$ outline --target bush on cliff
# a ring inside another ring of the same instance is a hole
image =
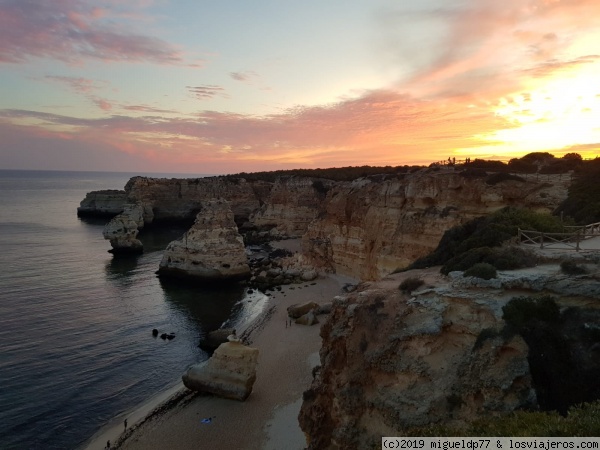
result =
[[[418,269],[443,264],[455,257],[463,254],[472,249],[484,247],[498,247],[505,241],[517,235],[518,228],[550,232],[560,232],[565,229],[557,217],[532,211],[524,208],[506,207],[488,216],[476,218],[464,224],[452,228],[445,232],[436,249],[425,257],[419,259],[410,265],[407,269]]]
[[[569,408],[575,405],[600,399],[600,361],[598,357],[598,347],[600,347],[600,332],[597,324],[600,319],[600,311],[593,309],[576,308],[572,307],[561,311],[555,300],[548,295],[537,298],[529,297],[515,297],[503,307],[503,318],[507,324],[503,333],[517,333],[521,335],[529,347],[528,360],[530,371],[538,402],[542,410],[556,410],[562,414],[566,414]]]
[[[579,224],[586,224],[600,222],[600,184],[598,180],[600,176],[600,158],[583,163],[578,171],[569,189],[568,195],[564,202],[556,210],[555,214],[563,214],[571,217]]]
[[[467,277],[471,276],[472,277],[480,278],[485,280],[489,280],[497,277],[496,268],[490,264],[486,263],[478,263],[475,264],[464,272],[464,276]]]
[[[425,281],[421,279],[416,277],[409,277],[401,282],[399,286],[400,290],[405,293],[409,293],[417,289],[423,285]]]
[[[446,275],[452,271],[464,271],[478,263],[487,263],[499,270],[512,270],[522,268],[535,266],[538,260],[535,254],[528,250],[517,247],[502,247],[498,248],[482,247],[471,249],[452,258],[443,265],[440,272]]]
[[[405,436],[422,436],[426,437],[447,436],[495,436],[499,437],[512,436],[526,437],[543,436],[565,437],[576,436],[598,436],[600,432],[600,402],[591,402],[572,407],[566,416],[562,416],[556,412],[517,411],[502,417],[487,417],[479,419],[463,427],[456,427],[440,425],[434,425],[425,427],[413,428],[406,430]]]
[[[561,262],[560,266],[563,273],[570,275],[580,275],[588,273],[587,269],[584,267],[579,265],[575,262],[571,260],[566,260]]]

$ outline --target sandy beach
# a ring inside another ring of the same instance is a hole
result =
[[[256,382],[249,398],[244,402],[194,394],[178,385],[127,416],[129,429],[124,433],[123,417],[116,418],[114,424],[95,437],[86,448],[92,450],[105,448],[108,439],[113,448],[132,450],[139,449],[280,449],[303,449],[306,445],[304,436],[298,425],[297,416],[300,409],[302,393],[311,385],[313,367],[319,364],[320,326],[286,325],[287,313],[286,308],[292,304],[313,301],[321,304],[332,300],[334,296],[339,295],[344,284],[355,280],[333,275],[319,278],[313,282],[282,286],[282,290],[273,292],[262,316],[250,325],[248,338],[250,345],[260,350]],[[326,316],[318,316],[322,324]]]

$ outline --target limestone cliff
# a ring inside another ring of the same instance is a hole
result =
[[[268,183],[260,182],[248,183],[243,178],[231,179],[220,177],[169,179],[162,178],[132,177],[125,187],[125,191],[130,202],[136,202],[145,206],[144,219],[146,225],[155,221],[170,221],[193,220],[200,209],[201,202],[216,198],[226,199],[230,204],[236,220],[239,224],[248,219],[249,215],[259,208],[270,188]]]
[[[137,238],[140,229],[144,227],[143,212],[143,208],[138,204],[125,204],[123,207],[123,212],[114,217],[104,228],[103,233],[104,238],[109,240],[112,247],[111,253],[141,253],[143,250],[143,245]]]
[[[124,206],[127,196],[125,190],[101,190],[87,193],[85,198],[80,203],[80,205],[77,209],[77,215],[80,217],[113,217],[123,212]]]
[[[332,311],[322,329],[321,365],[309,390],[304,393],[304,401],[299,417],[300,424],[307,437],[310,449],[376,448],[382,436],[401,436],[404,428],[435,423],[459,423],[472,420],[482,414],[499,414],[537,405],[527,359],[528,347],[519,335],[505,336],[499,332],[504,322],[499,318],[497,300],[476,300],[455,292],[445,292],[441,289],[426,289],[409,297],[396,289],[378,285],[359,287],[359,292],[334,299]]]
[[[304,177],[280,177],[274,184],[269,196],[260,210],[251,217],[251,222],[259,228],[270,228],[272,235],[277,236],[300,237],[306,232],[311,221],[316,218],[321,208],[326,193],[334,183],[333,181]]]
[[[434,249],[447,229],[476,217],[485,215],[509,205],[549,211],[557,207],[567,194],[567,188],[564,184],[509,180],[487,185],[485,178],[473,178],[451,171],[436,172],[425,169],[417,172],[381,181],[361,179],[345,183],[339,183],[330,189],[324,202],[324,212],[309,225],[307,233],[303,237],[303,253],[316,265],[335,272],[366,280],[375,280],[407,265],[419,257],[426,255]]]
[[[250,270],[247,260],[243,240],[234,221],[234,215],[227,201],[220,199],[215,199],[201,203],[201,209],[196,218],[194,225],[185,233],[181,239],[171,242],[165,251],[159,267],[159,275],[168,277],[185,278],[208,282],[245,279],[250,277]]]

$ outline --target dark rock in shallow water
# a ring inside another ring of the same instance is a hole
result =
[[[208,332],[204,339],[201,340],[198,346],[203,350],[209,352],[213,352],[217,348],[223,343],[228,342],[228,336],[235,335],[236,331],[234,328],[224,328]]]
[[[152,335],[155,337],[159,336],[158,335],[158,331],[157,329],[153,329],[152,331]]]
[[[161,339],[166,340],[167,338],[167,334],[165,333],[163,333],[160,335]]]

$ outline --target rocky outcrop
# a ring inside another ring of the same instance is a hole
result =
[[[483,216],[509,205],[526,207],[539,210],[551,211],[566,197],[567,189],[563,184],[553,184],[530,181],[507,180],[491,185],[486,184],[485,178],[472,178],[459,173],[425,170],[381,181],[361,179],[345,183],[338,183],[328,191],[324,204],[324,212],[310,224],[307,232],[303,237],[303,254],[317,267],[365,280],[376,280],[433,251],[446,230],[476,217]]]
[[[199,347],[208,352],[214,352],[220,345],[229,341],[228,337],[231,335],[235,335],[236,330],[232,328],[226,328],[224,329],[219,329],[208,332],[204,338],[199,342]]]
[[[184,385],[191,390],[210,393],[222,397],[243,401],[250,395],[255,381],[259,350],[255,348],[248,347],[238,342],[229,342],[219,345],[213,355],[207,362],[191,366],[182,377]]]
[[[250,274],[250,269],[248,265],[243,240],[237,229],[229,203],[222,199],[215,199],[201,203],[201,210],[198,214],[194,225],[185,233],[181,239],[171,242],[165,251],[159,267],[159,275],[168,277],[188,279],[203,282],[219,282],[229,280],[239,280],[249,278]]]
[[[271,236],[301,237],[307,230],[309,224],[318,214],[327,191],[333,186],[334,182],[327,180],[305,177],[280,177],[276,181],[265,204],[251,218],[252,223],[260,229],[271,229]]]
[[[77,209],[77,213],[78,217],[113,217],[123,212],[124,206],[126,202],[126,192],[123,190],[101,190],[87,193],[85,198],[80,203],[80,205]]]
[[[431,424],[469,421],[483,414],[499,414],[537,405],[527,359],[529,349],[521,336],[499,333],[505,323],[498,317],[496,299],[475,301],[456,295],[444,294],[435,289],[425,289],[411,298],[396,289],[365,285],[355,293],[335,299],[332,310],[321,330],[323,342],[320,354],[321,364],[309,390],[304,393],[304,400],[299,417],[300,424],[307,437],[310,449],[375,448],[381,443],[381,436],[401,436],[404,428]]]
[[[145,206],[144,219],[146,225],[155,221],[192,221],[200,210],[202,202],[216,198],[223,198],[229,202],[237,223],[244,223],[254,211],[258,210],[270,190],[270,184],[265,182],[257,182],[249,183],[243,178],[210,177],[202,178],[172,179],[160,178],[132,177],[125,187],[129,201],[140,203]]]
[[[144,227],[143,214],[143,210],[141,206],[137,204],[125,204],[123,208],[123,212],[112,219],[105,227],[103,231],[104,238],[109,240],[112,247],[111,252],[115,254],[122,254],[141,253],[143,250],[143,245],[137,238],[140,229]]]

